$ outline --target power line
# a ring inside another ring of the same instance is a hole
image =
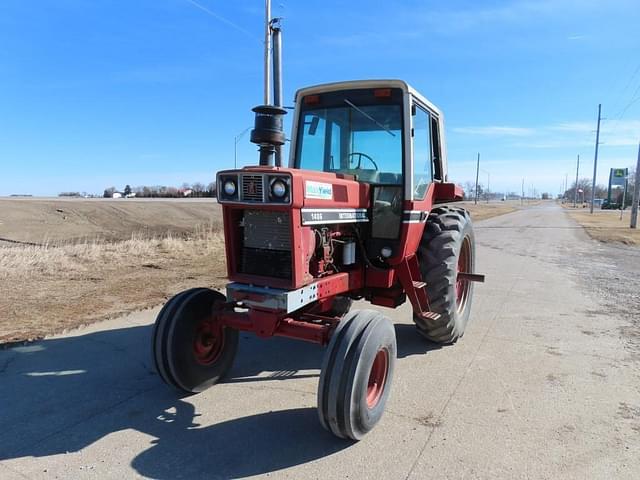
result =
[[[243,33],[253,39],[258,41],[262,44],[262,39],[256,36],[248,30],[228,19],[199,3],[194,0],[184,0],[202,11],[215,18],[221,22]]]
[[[617,121],[621,120],[624,115],[629,108],[635,103],[639,101],[640,101],[640,95],[636,96],[637,93],[640,92],[640,83],[634,92],[631,99],[620,112],[615,121]]]
[[[640,101],[640,95],[638,95],[640,92],[640,81],[638,85],[630,97],[631,98],[614,116],[614,122],[619,122],[623,117],[631,106],[639,101]],[[627,90],[632,84],[636,76],[640,70],[640,63],[634,71],[628,81],[627,84],[622,91],[619,98],[621,99],[624,94]]]
[[[638,64],[638,65],[630,76],[628,81],[624,88],[622,89],[618,98],[614,105],[618,103],[622,98],[626,92],[627,90],[632,84],[634,80],[636,75],[640,72],[640,64]]]

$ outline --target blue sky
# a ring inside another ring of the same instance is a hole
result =
[[[364,78],[404,78],[445,111],[451,179],[463,183],[474,178],[476,152],[481,152],[482,169],[491,174],[491,190],[519,191],[522,177],[540,191],[559,192],[565,173],[575,177],[575,156],[581,154],[581,177],[592,175],[597,103],[604,104],[598,181],[605,184],[610,166],[634,166],[640,134],[640,6],[636,0],[448,1],[346,1],[274,1],[274,14],[284,17],[284,65],[285,97],[291,105],[294,91],[301,86],[329,81]],[[253,123],[251,108],[262,101],[262,1],[176,0],[103,1],[97,0],[1,0],[0,5],[0,195],[19,193],[50,195],[69,190],[99,193],[108,186],[210,182],[216,170],[233,166],[234,136]],[[254,164],[258,157],[246,134],[237,147],[241,164]]]

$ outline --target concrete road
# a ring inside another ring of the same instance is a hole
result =
[[[150,359],[150,325],[157,310],[143,312],[26,346],[0,351],[0,479],[49,478],[111,478],[207,479],[235,477],[416,479],[433,478],[640,478],[640,332],[634,295],[606,298],[608,279],[617,278],[621,262],[630,271],[640,271],[640,251],[600,245],[590,240],[557,206],[542,206],[499,217],[477,224],[478,270],[487,274],[487,283],[477,286],[470,327],[457,345],[439,348],[423,341],[414,331],[408,307],[386,312],[396,323],[399,357],[393,389],[385,416],[375,430],[358,444],[337,440],[321,429],[316,417],[316,392],[322,348],[278,338],[263,342],[243,334],[237,359],[229,380],[201,394],[181,399],[163,385],[153,371]]]

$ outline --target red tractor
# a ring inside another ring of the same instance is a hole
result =
[[[284,142],[282,118],[286,110],[272,106],[256,107],[256,124],[251,140],[260,145],[262,165],[217,173],[218,200],[223,209],[228,283],[226,295],[206,288],[189,289],[170,299],[159,314],[154,329],[153,345],[156,368],[165,382],[185,392],[199,392],[217,383],[231,367],[238,345],[238,331],[252,332],[261,337],[281,336],[327,345],[318,386],[318,411],[321,424],[338,437],[359,439],[378,423],[388,398],[396,359],[396,339],[392,322],[377,310],[349,310],[354,299],[394,309],[409,299],[418,333],[433,342],[452,343],[462,336],[469,319],[474,282],[484,278],[474,273],[475,258],[474,235],[469,215],[464,209],[437,205],[461,200],[464,192],[448,180],[442,112],[402,80],[368,80],[319,85],[297,91],[288,168],[268,164]]]

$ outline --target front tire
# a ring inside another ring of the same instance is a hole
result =
[[[422,318],[414,315],[414,321],[418,328],[419,333],[431,341],[438,343],[453,343],[463,335],[469,320],[473,288],[473,282],[457,279],[458,272],[473,273],[475,269],[475,242],[471,219],[468,212],[461,208],[444,206],[433,209],[429,216],[417,255],[420,266],[422,278],[427,284],[426,289],[431,311],[440,314],[440,318],[436,320]]]
[[[156,369],[164,382],[179,390],[188,393],[198,393],[212,386],[220,380],[232,365],[238,346],[238,331],[221,325],[216,319],[216,310],[227,300],[221,293],[205,288],[194,288],[180,293],[170,299],[163,307],[156,319],[153,334],[153,357]]]
[[[396,356],[396,346],[395,331],[389,319],[377,311],[369,310],[356,310],[350,312],[341,320],[332,337],[324,357],[318,390],[318,412],[322,426],[338,437],[359,440],[377,424],[383,413],[389,394],[392,381]]]

